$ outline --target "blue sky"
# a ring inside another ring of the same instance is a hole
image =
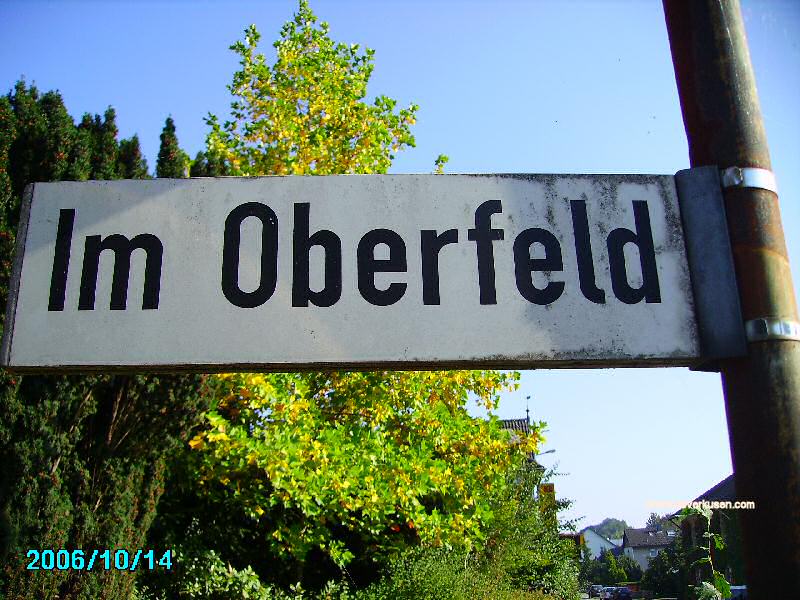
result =
[[[312,0],[312,9],[331,25],[333,39],[375,48],[375,69],[369,93],[390,95],[402,104],[418,103],[417,147],[399,155],[392,173],[430,172],[439,152],[450,156],[447,172],[618,173],[673,173],[689,164],[661,3],[651,0],[533,2]],[[265,54],[296,7],[294,0],[206,2],[189,0],[168,2],[0,0],[0,85],[5,93],[21,76],[43,90],[58,89],[76,120],[85,112],[102,113],[109,104],[116,108],[121,137],[138,134],[152,170],[165,117],[173,115],[181,144],[192,156],[203,147],[207,129],[202,119],[209,111],[224,117],[230,101],[226,87],[238,62],[228,48],[251,22],[261,30]],[[504,399],[500,417],[524,417],[526,395],[534,418],[548,421],[548,454],[540,460],[564,473],[556,479],[557,494],[575,501],[569,514],[587,525],[612,515],[641,527],[652,508],[647,501],[690,500],[732,472],[719,376],[680,369],[524,371],[520,390]],[[783,221],[796,282],[800,276],[800,44],[800,3],[777,0],[742,4],[775,172],[781,192]]]

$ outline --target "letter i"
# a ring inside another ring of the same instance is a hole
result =
[[[51,279],[48,311],[63,311],[65,302],[71,245],[75,215],[75,209],[61,209],[57,229],[54,258]]]

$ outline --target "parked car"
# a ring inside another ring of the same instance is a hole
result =
[[[628,587],[618,587],[611,593],[611,600],[633,600],[633,594]]]
[[[588,593],[590,598],[599,597],[603,587],[602,585],[590,585],[588,589]]]
[[[747,593],[747,589],[746,585],[742,585],[738,586],[730,586],[731,592],[731,600],[747,600],[748,596]]]

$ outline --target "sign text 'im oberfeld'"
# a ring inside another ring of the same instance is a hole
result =
[[[198,370],[395,366],[426,368],[461,364],[496,366],[655,364],[691,364],[700,351],[674,177],[666,176],[494,175],[384,175],[360,176],[236,178],[36,184],[28,198],[19,247],[24,248],[4,348],[4,362],[15,368],[186,368]]]

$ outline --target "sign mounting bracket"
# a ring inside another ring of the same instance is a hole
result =
[[[675,176],[693,292],[698,331],[704,360],[691,368],[701,371],[719,371],[718,359],[747,355],[747,344],[734,272],[731,247],[728,235],[719,169],[715,166],[706,166],[679,171]]]

